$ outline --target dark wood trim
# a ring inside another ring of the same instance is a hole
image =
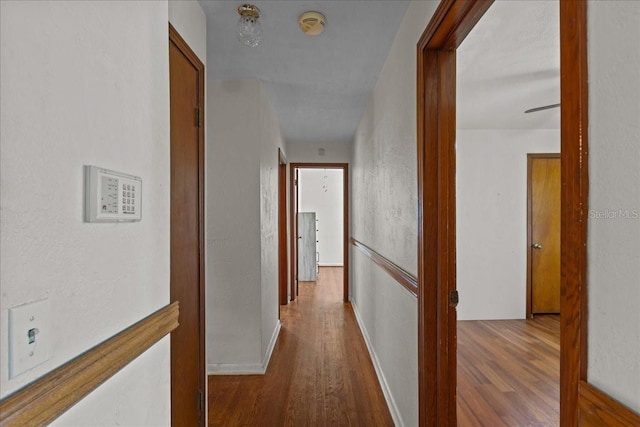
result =
[[[278,250],[279,294],[279,305],[286,305],[288,302],[288,291],[287,282],[288,276],[287,272],[288,268],[287,225],[286,190],[286,180],[287,160],[282,150],[278,147],[278,157],[279,161],[278,172]]]
[[[347,163],[290,163],[290,184],[292,189],[291,194],[291,200],[293,201],[295,197],[295,169],[343,169],[343,256],[344,260],[343,279],[343,298],[344,302],[349,302],[349,202],[349,167]],[[291,253],[292,273],[291,278],[292,284],[295,280],[297,259],[297,216],[296,218],[297,207],[292,204],[291,209],[291,217],[292,229],[296,231],[292,235],[292,249]]]
[[[417,278],[370,247],[352,237],[351,238],[351,244],[362,253],[371,259],[376,264],[391,276],[395,280],[417,298],[418,292]]]
[[[561,318],[560,395],[560,425],[565,426],[577,426],[580,422],[578,398],[581,380],[587,380],[587,255],[588,173],[588,105],[587,52],[587,1],[560,1],[561,131],[561,192],[562,196],[561,215]]]
[[[206,244],[205,237],[205,130],[206,123],[205,96],[205,69],[204,65],[195,53],[172,25],[169,22],[169,41],[174,44],[198,71],[198,107],[200,111],[201,123],[198,130],[198,187],[199,218],[198,222],[199,274],[199,329],[198,333],[199,345],[199,390],[204,394],[206,390],[207,381],[206,362],[206,324],[205,320],[206,304],[205,265],[205,248]],[[201,422],[206,422],[205,405],[202,409]]]
[[[179,303],[175,302],[166,306],[107,340],[85,352],[0,401],[0,426],[33,426],[48,425],[74,405],[93,391],[178,326],[179,310]]]
[[[344,164],[343,167],[343,261],[344,265],[343,272],[343,301],[348,302],[350,298],[349,291],[349,284],[350,272],[349,267],[350,263],[349,231],[349,181],[349,168],[348,164]]]
[[[442,0],[418,43],[417,97],[418,125],[418,323],[419,426],[456,425],[456,310],[448,304],[449,292],[456,289],[455,230],[455,144],[456,122],[456,49],[490,6],[493,1]]]
[[[297,216],[297,208],[298,204],[297,197],[297,173],[292,166],[289,170],[290,184],[290,228],[291,232],[290,237],[290,254],[289,258],[290,266],[290,274],[289,278],[290,286],[290,301],[294,301],[297,295]]]
[[[423,33],[418,43],[418,48],[421,52],[426,49],[439,50],[456,50],[462,42],[492,4],[494,0],[441,0],[439,5],[427,27]]]
[[[589,426],[597,427],[604,426],[617,427],[640,426],[640,415],[613,399],[608,395],[585,381],[580,381],[580,388],[579,404],[580,412],[580,426],[590,427]]]
[[[556,159],[561,157],[560,153],[528,153],[527,156],[527,255],[526,278],[526,319],[533,319],[532,308],[532,269],[532,261],[531,263],[533,241],[532,240],[532,187],[531,189],[532,181],[532,163],[533,159]]]

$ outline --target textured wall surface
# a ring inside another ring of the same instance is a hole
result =
[[[352,186],[352,235],[413,274],[417,274],[417,247],[416,68],[416,44],[437,5],[436,1],[416,1],[411,3],[389,53],[364,117],[359,125],[354,144]],[[354,307],[359,314],[361,327],[368,338],[372,354],[380,375],[384,377],[383,383],[397,425],[417,425],[417,300],[357,250],[352,250],[353,263],[351,292]]]
[[[257,81],[236,81],[218,82],[208,81],[209,106],[208,111],[209,137],[207,149],[207,261],[209,274],[207,278],[207,310],[208,318],[207,343],[209,364],[245,364],[258,363],[260,359],[261,338],[260,245],[260,150],[258,146],[259,126],[247,126],[246,123],[259,123],[259,109],[251,108],[258,100],[261,84]]]
[[[277,331],[279,310],[278,290],[278,172],[279,158],[278,149],[281,148],[284,152],[283,142],[278,123],[261,84],[259,95],[259,102],[260,126],[258,143],[261,149],[260,166],[260,221],[261,231],[260,235],[261,253],[261,281],[262,313],[261,362],[264,368],[268,360]]]
[[[264,94],[260,82],[255,80],[227,81],[221,82],[208,80],[208,109],[209,138],[207,155],[207,248],[208,252],[207,301],[208,328],[207,337],[209,372],[258,372],[263,368],[265,353],[278,323],[277,252],[277,182],[278,147],[282,145],[278,126]]]
[[[169,302],[169,105],[167,33],[168,11],[167,2],[45,2],[1,1],[0,6],[1,161],[0,262],[1,315],[0,322],[0,387],[2,397],[131,325]],[[169,339],[164,339],[60,418],[55,425],[169,425]],[[83,223],[83,165],[95,165],[143,177],[143,210],[141,223]],[[47,296],[51,304],[52,360],[10,381],[7,376],[7,310],[11,307]]]
[[[590,183],[588,247],[589,327],[589,381],[640,413],[640,282],[640,30],[640,3],[626,1],[590,2],[588,4],[588,29],[590,129],[589,178]]]
[[[207,25],[206,16],[202,8],[197,0],[169,0],[168,5],[169,20],[173,26],[202,62],[206,65],[206,60],[207,56],[206,45],[207,41],[206,36]]]
[[[456,187],[457,286],[460,294],[460,303],[457,309],[459,320],[499,319],[524,319],[526,315],[527,221],[527,153],[560,153],[560,130],[457,130]]]

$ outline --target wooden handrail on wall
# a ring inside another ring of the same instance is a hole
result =
[[[75,358],[0,401],[0,426],[43,426],[49,424],[111,377],[121,369],[177,327],[179,314],[179,302],[168,305]]]
[[[405,288],[412,294],[417,297],[418,286],[417,283],[417,278],[368,246],[352,237],[351,238],[351,244],[368,257],[385,271],[401,285]]]

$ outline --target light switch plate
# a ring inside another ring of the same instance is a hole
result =
[[[9,378],[13,378],[50,359],[51,355],[50,316],[50,302],[47,298],[38,301],[25,304],[9,309]]]

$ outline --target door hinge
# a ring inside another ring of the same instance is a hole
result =
[[[196,107],[196,125],[198,128],[202,127],[202,111],[200,107]]]
[[[457,290],[453,290],[449,291],[449,303],[450,307],[454,307],[454,308],[458,305],[459,301],[459,294]]]
[[[294,186],[297,186],[298,184],[298,179],[294,179]]]

